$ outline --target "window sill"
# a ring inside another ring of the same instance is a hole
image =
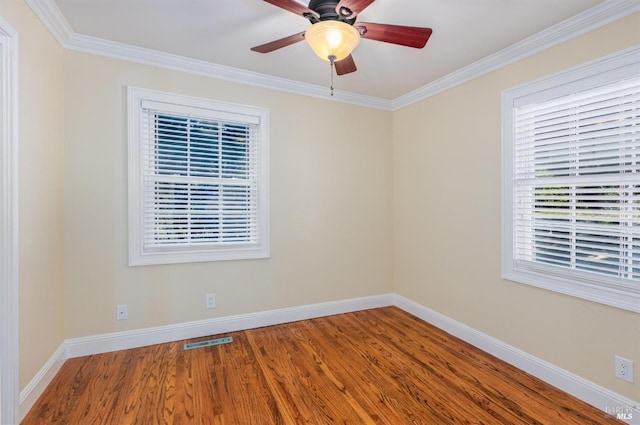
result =
[[[142,252],[130,253],[129,266],[137,266],[167,264],[220,261],[258,259],[270,258],[269,247],[260,247],[258,248],[239,248],[210,251],[205,251],[183,250],[176,252],[156,252],[146,253]]]
[[[586,281],[557,276],[550,276],[549,274],[527,269],[516,267],[502,271],[502,277],[508,280],[544,289],[622,309],[635,312],[640,312],[640,291],[626,288],[622,289],[618,289],[612,286],[607,286]]]

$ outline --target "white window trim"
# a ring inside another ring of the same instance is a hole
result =
[[[129,211],[129,266],[195,262],[267,258],[270,256],[269,205],[269,113],[267,109],[218,101],[128,86],[128,101],[129,161],[128,175]],[[141,134],[141,105],[143,101],[166,104],[168,109],[173,105],[177,105],[211,111],[223,116],[231,114],[244,116],[259,121],[258,135],[259,141],[258,175],[259,183],[258,217],[259,239],[257,246],[251,247],[232,245],[207,249],[184,250],[165,252],[147,252],[143,249],[142,214],[143,206]]]
[[[604,284],[598,279],[590,279],[590,274],[577,272],[571,277],[554,275],[536,270],[531,270],[519,265],[514,259],[513,224],[514,199],[513,194],[513,141],[514,137],[513,118],[513,109],[521,105],[610,83],[629,77],[634,77],[640,74],[640,46],[636,46],[605,57],[503,92],[502,97],[502,237],[502,278],[530,285],[635,312],[640,312],[640,287],[625,287]]]
[[[18,195],[18,34],[7,21],[0,17],[0,140],[0,225],[3,237],[0,243],[0,391],[1,395],[0,416],[0,423],[18,423],[20,403],[19,390],[19,336],[18,317],[19,302]]]

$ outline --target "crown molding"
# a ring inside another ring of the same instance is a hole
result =
[[[337,90],[332,97],[327,87],[295,81],[185,57],[98,38],[75,33],[53,0],[25,0],[45,26],[63,48],[144,64],[223,80],[267,89],[281,91],[289,93],[390,111],[391,107],[391,100],[345,91]]]
[[[433,82],[392,100],[392,112],[425,99],[503,67],[545,50],[622,18],[640,11],[640,2],[636,0],[608,0],[601,4],[585,11],[523,40],[447,75]]]
[[[56,40],[62,47],[66,47],[74,32],[69,24],[53,0],[25,0],[28,6],[33,10],[36,15],[42,22]]]
[[[353,104],[379,109],[390,110],[391,106],[390,100],[373,97],[345,91],[336,90],[332,97],[327,87],[300,82],[249,71],[153,50],[74,33],[69,39],[64,47],[71,50],[100,55],[122,60],[200,75],[242,84],[317,98]]]
[[[53,0],[25,0],[62,47],[74,50],[199,75],[262,88],[389,111],[394,111],[418,102],[544,50],[603,26],[616,20],[640,11],[640,3],[636,0],[609,0],[508,47],[406,94],[391,100],[344,91],[336,91],[334,96],[330,95],[326,87],[281,78],[193,59],[75,33],[71,28]]]

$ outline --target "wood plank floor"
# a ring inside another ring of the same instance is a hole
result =
[[[87,424],[200,424],[204,425],[377,424],[399,425],[410,424],[607,424],[621,423],[590,406],[394,307],[388,307],[226,334],[234,339],[233,343],[184,351],[184,341],[67,360],[21,425],[64,424],[82,425]]]

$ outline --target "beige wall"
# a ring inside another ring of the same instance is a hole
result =
[[[67,50],[64,54],[65,120],[65,298],[67,338],[190,321],[392,292],[391,277],[391,113],[282,93]],[[127,262],[127,130],[126,89],[129,85],[261,107],[270,109],[270,137],[271,259],[128,267]],[[115,304],[128,304],[129,320],[115,321]],[[217,293],[217,309],[204,309],[205,293]]]
[[[22,390],[42,367],[64,340],[63,259],[63,168],[62,49],[23,1],[5,0],[0,3],[0,13],[18,32],[18,45],[19,67],[18,71],[19,163],[19,317],[20,359],[19,385]]]
[[[635,385],[616,379],[613,373],[614,355],[619,354],[640,364],[640,315],[504,280],[500,276],[501,152],[501,91],[640,43],[640,13],[501,69],[394,113],[393,196],[394,282],[397,293],[525,351],[635,400],[640,400],[640,373],[636,367]]]
[[[394,113],[297,96],[70,51],[62,51],[22,1],[0,0],[0,12],[20,33],[20,333],[21,389],[34,377],[63,339],[392,292],[398,293],[508,343],[631,398],[639,399],[638,387],[613,378],[613,354],[619,354],[640,364],[639,315],[500,279],[500,94],[502,90],[638,43],[638,16],[626,19]],[[261,260],[127,267],[127,194],[126,85],[143,87],[269,108],[271,116],[271,259]],[[129,305],[129,320],[115,321],[115,304]],[[217,292],[217,309],[204,310],[204,294]]]

